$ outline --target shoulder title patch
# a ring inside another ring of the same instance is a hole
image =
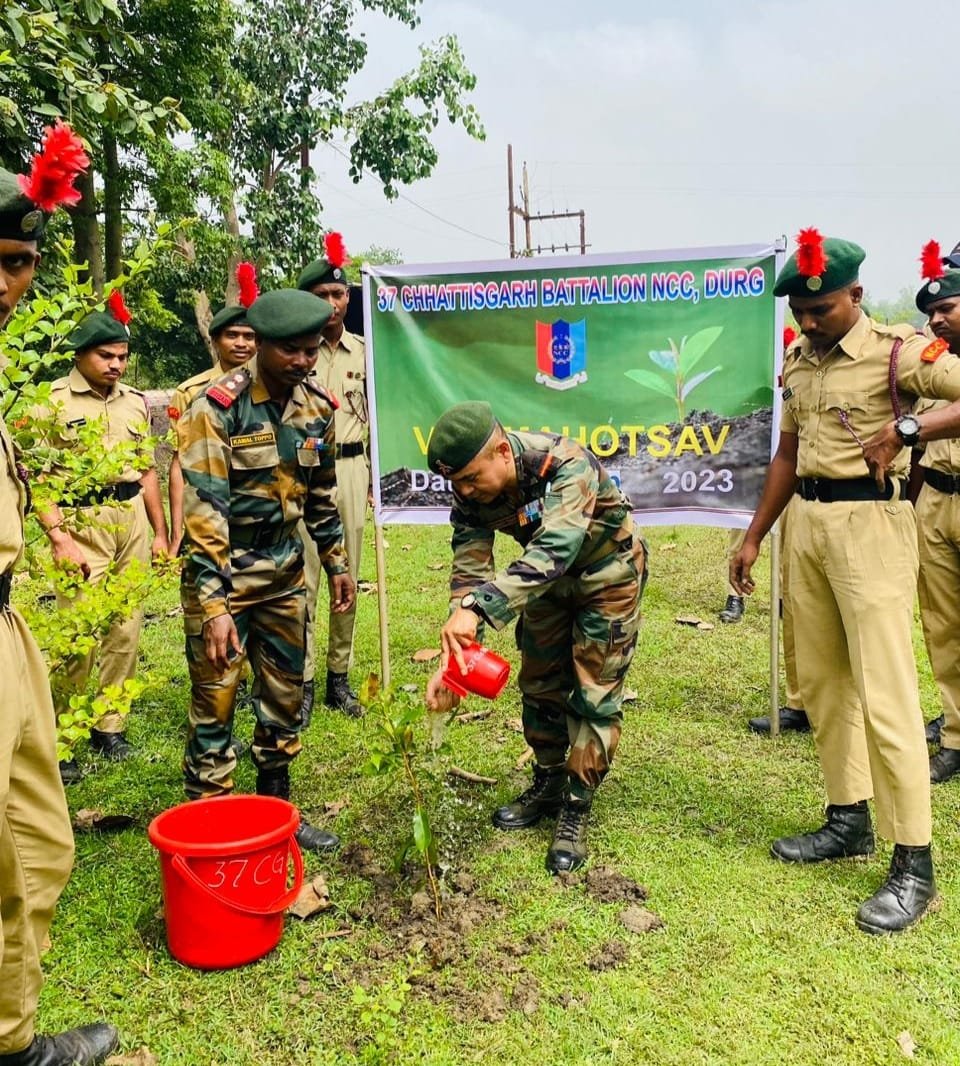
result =
[[[243,392],[249,387],[251,380],[249,373],[242,370],[219,379],[205,390],[205,394],[215,405],[227,410]]]
[[[921,360],[930,363],[934,362],[949,349],[949,343],[945,340],[941,338],[932,342],[925,348],[921,354]]]

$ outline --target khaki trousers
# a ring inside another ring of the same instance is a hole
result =
[[[95,524],[72,532],[73,539],[83,551],[91,569],[88,583],[93,584],[101,579],[110,564],[116,563],[121,571],[133,558],[149,564],[151,557],[151,533],[142,494],[125,505],[104,506],[95,510]],[[129,617],[111,627],[101,640],[99,660],[99,692],[112,685],[122,686],[125,681],[135,677],[143,613],[142,606],[137,606]],[[83,688],[92,670],[96,653],[92,650],[88,655],[73,662],[68,671],[68,677],[73,691]],[[114,733],[124,730],[124,717],[110,712],[97,723],[96,728],[103,732]],[[62,610],[68,610],[77,601],[57,595],[57,605]],[[57,706],[58,715],[66,708]]]
[[[369,489],[369,464],[365,455],[361,455],[336,461],[337,493],[337,504],[343,527],[349,572],[354,581],[358,580]],[[316,547],[301,521],[298,531],[304,543],[304,572],[307,591],[307,638],[304,682],[312,682],[315,675],[315,636],[318,594],[322,567]],[[335,673],[347,673],[352,663],[357,598],[350,610],[343,613],[328,612],[327,671]]]
[[[789,562],[789,578],[800,685],[813,730],[830,804],[849,804],[875,796],[877,831],[902,845],[923,846],[931,842],[929,769],[912,642],[912,625],[918,563],[916,524],[912,506],[901,501],[821,502],[796,499],[792,504]]]
[[[10,608],[0,611],[0,665],[4,678],[4,692],[0,707],[0,961],[0,1055],[22,1050],[33,1040],[34,1020],[41,983],[40,952],[58,900],[73,864],[74,840],[56,759],[55,723],[46,667],[24,620]]]
[[[960,649],[957,644],[960,631],[960,496],[946,494],[924,484],[917,502],[917,514],[920,573],[918,585],[922,626],[931,667],[941,694],[944,722],[941,734],[942,747],[960,750]]]

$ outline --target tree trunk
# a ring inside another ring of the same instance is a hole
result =
[[[226,305],[233,305],[239,303],[239,285],[236,279],[236,267],[240,260],[239,253],[234,249],[228,260],[226,285],[224,295]],[[223,199],[223,207],[224,225],[227,232],[238,244],[241,236],[235,196],[232,192]]]
[[[122,184],[116,139],[108,129],[104,128],[103,135],[104,173],[104,214],[105,272],[107,281],[120,276],[123,272],[122,244],[123,232],[122,205]]]
[[[209,331],[209,327],[212,317],[210,302],[206,292],[201,289],[194,292],[194,311],[198,329],[210,355],[211,366],[217,366],[218,358]],[[185,236],[183,230],[178,229],[175,240],[178,248],[188,263],[192,264],[196,262],[195,244]]]
[[[98,294],[102,295],[104,284],[104,274],[94,182],[94,173],[91,167],[78,180],[77,184],[81,192],[81,200],[71,211],[75,245],[75,261],[80,264],[86,264],[86,275],[92,281],[94,289]]]

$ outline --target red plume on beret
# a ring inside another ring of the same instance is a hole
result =
[[[235,273],[239,288],[239,300],[242,307],[249,308],[259,295],[259,290],[255,265],[251,262],[243,261],[238,264]]]
[[[82,193],[73,184],[77,176],[86,170],[90,162],[80,139],[68,125],[58,120],[54,126],[46,128],[41,145],[41,151],[33,156],[29,175],[19,175],[17,179],[22,193],[44,212],[51,213],[60,205],[72,206],[79,202]]]
[[[823,247],[824,238],[814,227],[800,230],[796,238],[797,244],[796,261],[799,274],[805,277],[821,277],[826,268],[827,260]]]
[[[338,232],[331,232],[325,235],[324,240],[325,258],[330,265],[335,268],[342,268],[347,261],[347,255],[342,235]]]
[[[942,277],[945,273],[941,258],[941,251],[939,243],[934,240],[930,240],[922,247],[920,259],[922,278],[926,281],[931,281]]]
[[[115,289],[110,295],[107,300],[107,306],[112,316],[122,325],[127,326],[131,320],[132,316],[125,303],[123,295],[119,289]]]
[[[783,347],[785,351],[797,338],[798,334],[792,327],[786,326],[783,331]]]

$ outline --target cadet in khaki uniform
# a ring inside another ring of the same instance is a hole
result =
[[[858,909],[856,924],[867,933],[898,932],[921,918],[936,895],[931,850],[931,817],[927,758],[912,645],[912,624],[917,570],[916,521],[904,489],[910,448],[919,441],[955,435],[960,427],[960,402],[917,418],[901,413],[920,395],[960,400],[960,358],[946,353],[947,343],[917,336],[910,326],[879,326],[862,313],[858,272],[865,253],[857,245],[803,230],[797,249],[778,276],[774,294],[787,297],[803,336],[785,355],[782,423],[779,444],[743,548],[731,566],[731,581],[746,594],[754,590],[750,572],[765,534],[794,494],[788,562],[800,684],[813,730],[827,791],[827,822],[819,831],[775,840],[771,854],[784,862],[813,862],[874,853],[874,838],[866,800],[875,796],[878,831],[896,844],[886,883]]]
[[[462,647],[477,638],[481,622],[499,630],[518,616],[524,735],[535,753],[534,784],[511,803],[493,812],[493,824],[501,830],[522,830],[548,815],[558,814],[555,836],[546,856],[546,868],[553,874],[577,869],[586,861],[588,819],[594,794],[609,769],[621,736],[623,684],[634,653],[640,622],[640,602],[646,578],[646,549],[633,527],[629,501],[591,453],[570,439],[546,433],[506,433],[485,402],[452,406],[435,424],[428,450],[429,469],[451,479],[454,490],[450,617],[441,632],[443,663],[427,685],[427,704],[434,712],[451,708],[457,700],[442,684],[442,674],[452,656],[463,670]],[[493,564],[496,531],[512,536],[525,548],[519,559],[498,572]]]
[[[175,427],[190,403],[217,379],[245,364],[255,352],[255,334],[246,321],[247,307],[242,305],[228,305],[219,310],[210,321],[209,333],[218,359],[217,364],[181,383],[174,392],[167,410],[172,423]],[[171,541],[170,548],[171,554],[177,554],[183,538],[183,479],[178,450],[172,456],[169,474],[169,496]]]
[[[56,507],[42,517],[56,562],[79,566],[88,582],[97,583],[112,564],[121,570],[135,559],[143,563],[168,552],[168,532],[155,468],[151,465],[144,473],[128,467],[118,481],[77,503],[90,521],[72,528]],[[65,343],[75,354],[75,364],[69,375],[54,382],[51,388],[51,408],[59,426],[54,444],[60,448],[70,448],[79,426],[102,419],[105,445],[141,442],[149,419],[143,394],[119,381],[127,366],[129,343],[128,327],[111,312],[94,312],[84,318]],[[138,605],[128,618],[112,626],[101,642],[99,661],[99,691],[135,677],[143,607]],[[113,712],[103,717],[91,732],[91,748],[113,760],[125,759],[134,751],[123,734],[124,719]],[[83,687],[95,662],[93,651],[73,664],[68,675],[75,688]],[[62,767],[65,782],[80,776],[73,760]],[[68,611],[75,600],[58,594],[59,609]],[[115,310],[123,317],[120,302],[114,301]]]
[[[257,356],[246,366],[217,381],[192,403],[180,423],[181,462],[186,482],[184,499],[187,552],[181,587],[191,688],[190,731],[184,760],[185,788],[190,798],[221,795],[232,791],[236,756],[230,745],[236,692],[245,652],[253,672],[252,703],[257,722],[250,754],[257,768],[257,793],[290,798],[290,764],[299,753],[305,634],[305,599],[301,543],[296,531],[302,517],[328,575],[334,609],[347,610],[354,597],[353,583],[347,571],[340,521],[335,502],[333,402],[310,374],[317,359],[321,329],[330,314],[329,305],[295,289],[262,295],[248,310],[248,321],[257,333]],[[312,851],[337,847],[337,837],[302,821],[296,835],[301,846]]]
[[[945,782],[960,772],[960,655],[957,648],[960,631],[960,439],[944,439],[927,442],[920,461],[924,481],[916,505],[920,566],[918,589],[924,635],[932,670],[942,696],[943,715],[939,750],[930,760],[930,780],[935,783]],[[933,335],[948,344],[952,353],[960,354],[960,269],[942,270],[942,266],[919,291],[916,300],[918,308],[929,316],[928,326]],[[944,407],[943,401],[923,400],[916,410],[918,414]]]
[[[315,375],[341,403],[335,414],[337,497],[350,573],[355,583],[358,579],[370,485],[365,350],[363,339],[345,330],[344,321],[350,292],[344,268],[345,254],[339,234],[326,235],[326,257],[309,264],[298,278],[298,287],[328,301],[333,311],[325,327]],[[356,602],[346,613],[329,612],[325,704],[355,717],[361,714],[360,704],[349,683],[348,671],[352,663],[356,613]],[[309,544],[305,553],[308,621],[303,723],[308,724],[313,703],[315,623],[320,560]]]
[[[102,1062],[119,1041],[115,1028],[104,1024],[90,1025],[51,1037],[34,1034],[34,1024],[42,978],[40,955],[57,902],[72,867],[74,849],[72,829],[57,769],[55,723],[46,666],[26,623],[10,603],[12,575],[23,548],[24,509],[28,499],[22,467],[17,462],[5,424],[0,417],[0,668],[5,676],[0,714],[0,1066],[89,1066]],[[37,252],[47,213],[67,197],[48,199],[40,204],[22,193],[15,174],[0,169],[0,329],[4,325],[30,283],[39,257]],[[68,190],[77,172],[86,166],[86,157],[65,126],[57,125],[54,139],[62,141],[66,134],[78,165],[68,176]]]

